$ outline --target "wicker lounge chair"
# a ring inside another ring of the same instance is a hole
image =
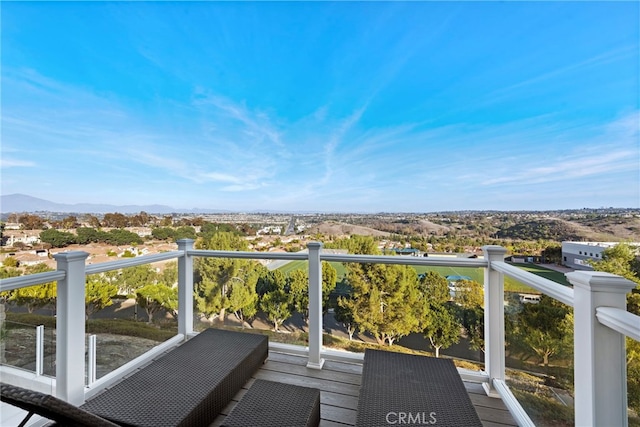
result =
[[[392,424],[414,424],[446,426],[483,426],[478,416],[452,360],[366,349],[365,354],[356,425],[363,427],[386,426]]]
[[[85,403],[81,408],[121,425],[154,427],[171,426],[205,426],[213,422],[215,418],[265,361],[268,355],[268,337],[261,335],[213,329],[208,329],[201,333]]]
[[[213,329],[207,329],[91,399],[79,408],[54,397],[2,384],[2,400],[31,412],[56,421],[65,426],[144,426],[148,427],[177,426],[205,426],[211,424],[215,418],[265,361],[268,355],[268,337],[261,335]]]

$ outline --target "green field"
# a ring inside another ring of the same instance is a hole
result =
[[[415,269],[418,274],[424,273],[428,271],[434,271],[445,277],[451,275],[469,276],[474,282],[483,283],[484,279],[484,270],[480,268],[457,267],[459,268],[450,267],[416,266]],[[517,267],[552,281],[568,286],[570,286],[563,273],[558,272],[533,264],[516,264]],[[539,292],[509,277],[505,277],[504,289],[509,292],[528,293],[539,293]],[[287,275],[292,271],[299,269],[307,269],[307,261],[293,261],[279,268],[280,271]],[[331,262],[330,264],[337,270],[338,281],[342,280],[346,274],[346,269],[342,263]]]

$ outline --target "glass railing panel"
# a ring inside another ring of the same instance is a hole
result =
[[[529,292],[523,295],[532,296],[537,294],[538,298],[522,298],[523,292],[505,292],[505,348],[506,382],[512,392],[536,426],[574,425],[573,362],[573,309],[568,306],[540,293]]]
[[[5,365],[25,370],[42,375],[55,376],[55,306],[51,303],[38,303],[34,300],[30,300],[29,305],[25,306],[24,300],[13,299],[3,303],[4,318],[0,325],[0,362]]]
[[[86,275],[86,299],[85,308],[87,336],[96,335],[96,380],[129,362],[177,334],[177,321],[175,317],[177,310],[177,269],[175,261],[169,261]],[[92,362],[88,360],[87,366]]]

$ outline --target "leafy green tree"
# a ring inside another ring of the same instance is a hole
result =
[[[331,292],[333,292],[336,287],[337,283],[337,272],[335,268],[328,262],[322,260],[322,286],[323,312],[327,311],[329,304],[329,299]]]
[[[196,299],[198,308],[209,320],[214,316],[216,311],[219,321],[224,322],[226,311],[232,309],[230,299],[233,286],[246,284],[251,281],[258,264],[250,260],[226,258],[198,258],[195,266],[196,278]],[[247,242],[241,237],[236,234],[225,232],[220,232],[212,235],[209,240],[199,239],[196,244],[197,249],[220,250],[228,251],[237,250],[245,251],[248,247]],[[248,295],[252,292],[237,294],[236,298],[240,295]]]
[[[427,313],[427,319],[425,322],[425,327],[422,332],[424,336],[428,339],[431,345],[435,350],[436,357],[439,357],[440,348],[447,348],[454,344],[459,342],[460,336],[460,330],[461,326],[452,312],[449,304],[435,303],[429,306]]]
[[[123,269],[117,278],[120,293],[134,298],[139,289],[147,285],[156,283],[157,279],[157,273],[150,265],[146,264],[144,265],[136,266]]]
[[[52,247],[59,247],[57,248],[65,247],[71,244],[76,243],[76,237],[74,234],[67,232],[63,232],[53,229],[48,229],[42,231],[39,236],[41,241],[47,243],[51,244]]]
[[[466,308],[457,304],[454,310],[457,319],[465,330],[470,345],[468,346],[473,350],[485,352],[484,333],[484,310],[482,307],[474,306]]]
[[[290,295],[283,289],[276,289],[266,293],[262,298],[260,303],[260,307],[267,317],[274,325],[274,331],[278,332],[281,325],[292,315],[291,308],[292,303]]]
[[[256,285],[259,274],[258,270],[255,270],[247,275],[244,282],[239,282],[233,283],[229,299],[229,308],[242,323],[242,327],[244,328],[246,320],[252,319],[257,314],[258,301],[259,297],[256,291]]]
[[[357,331],[358,325],[355,321],[352,311],[350,307],[352,306],[349,301],[349,297],[342,297],[342,296],[338,298],[337,305],[335,308],[335,314],[334,316],[336,320],[345,327],[349,336],[349,340],[353,340],[353,334]]]
[[[483,306],[484,300],[483,285],[472,280],[458,280],[456,284],[455,294],[453,298],[454,302],[464,308],[475,308]]]
[[[448,282],[442,275],[434,271],[427,271],[427,272],[419,276],[419,281],[418,286],[423,295],[424,300],[430,303],[443,304],[450,300],[450,296]]]
[[[158,278],[158,282],[165,285],[169,287],[175,287],[178,283],[178,269],[177,262],[173,261],[166,264],[164,268],[160,274]]]
[[[195,229],[191,226],[181,226],[176,229],[174,233],[173,238],[175,240],[183,239],[187,238],[192,239],[196,239],[196,234]]]
[[[105,234],[105,242],[111,244],[120,246],[125,245],[142,244],[143,242],[142,238],[137,234],[127,230],[121,229],[113,229],[106,233]]]
[[[568,307],[544,294],[538,304],[525,304],[517,319],[516,332],[516,339],[521,342],[520,348],[525,348],[532,354],[540,358],[544,366],[548,366],[550,359],[554,357],[570,356],[572,352],[573,340],[573,312]]]
[[[177,317],[178,301],[178,289],[176,288],[169,287],[163,284],[153,283],[155,284],[148,284],[137,290],[136,297],[137,303],[146,311],[148,318],[148,323],[152,324],[154,315],[161,310],[164,309],[171,314],[175,318]]]
[[[82,244],[80,245],[85,245],[89,243],[95,243],[103,241],[106,233],[99,231],[94,228],[84,227],[80,227],[76,229],[76,237],[77,243]]]
[[[268,271],[265,270],[259,279],[257,285],[258,291],[261,295],[261,299],[259,305],[260,309],[266,314],[268,319],[273,323],[275,332],[279,330],[280,325],[292,315],[292,297],[287,291],[287,278],[280,270]]]
[[[391,345],[398,339],[409,334],[420,330],[420,317],[422,313],[422,309],[418,303],[419,297],[417,286],[417,277],[415,269],[407,266],[378,264],[357,264],[349,266],[348,280],[352,290],[352,298],[343,300],[343,307],[350,309],[354,320],[359,326],[361,330],[369,332],[374,336],[379,344],[386,342]]]
[[[57,282],[49,282],[44,284],[16,289],[12,291],[8,299],[21,306],[25,306],[29,313],[33,313],[34,310],[45,307],[50,304],[54,304],[57,296]],[[26,267],[25,274],[36,274],[53,270],[43,263],[40,263],[35,265]]]
[[[155,227],[152,231],[152,236],[154,239],[161,240],[166,240],[173,239],[175,234],[175,232],[173,228],[167,227]]]
[[[289,273],[287,281],[287,286],[292,302],[293,309],[302,315],[304,321],[308,323],[309,307],[309,279],[307,271],[303,269],[298,269]]]
[[[85,290],[85,313],[86,319],[89,319],[92,314],[114,304],[111,298],[117,294],[117,287],[103,274],[87,275]]]

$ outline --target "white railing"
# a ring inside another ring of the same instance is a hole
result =
[[[480,380],[489,396],[500,396],[520,425],[533,425],[505,383],[504,324],[504,275],[509,276],[574,308],[575,364],[575,397],[576,425],[627,425],[627,407],[625,357],[625,335],[638,340],[640,336],[640,317],[625,311],[625,296],[636,284],[621,277],[605,273],[580,271],[566,274],[574,289],[569,288],[504,263],[505,248],[498,246],[483,246],[484,259],[353,255],[322,253],[320,243],[309,243],[307,253],[269,253],[195,250],[191,239],[179,240],[176,251],[93,265],[86,265],[87,252],[70,252],[55,254],[58,271],[0,280],[0,292],[58,280],[57,314],[56,395],[72,403],[79,404],[105,386],[113,383],[126,372],[143,364],[145,360],[135,360],[93,383],[91,388],[85,388],[85,350],[84,288],[86,275],[178,258],[178,335],[147,353],[157,354],[193,335],[193,257],[211,257],[257,259],[303,260],[309,262],[309,348],[273,343],[271,348],[307,355],[309,368],[322,369],[325,357],[360,362],[363,355],[349,355],[322,348],[322,318],[321,295],[322,261],[485,268],[485,372],[475,375],[466,371],[461,374]]]

